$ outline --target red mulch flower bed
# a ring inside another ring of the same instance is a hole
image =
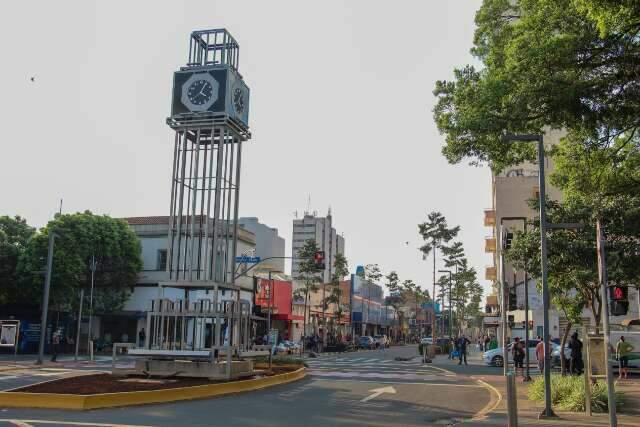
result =
[[[125,378],[105,373],[101,374],[84,375],[45,382],[13,390],[17,392],[89,395],[95,394],[121,392],[143,391],[169,389],[220,383],[227,381],[212,381],[205,378],[191,378],[177,377],[162,379],[132,376]],[[296,368],[273,366],[272,372],[262,372],[254,378],[261,376],[268,376],[292,372]],[[244,378],[240,380],[252,379]]]

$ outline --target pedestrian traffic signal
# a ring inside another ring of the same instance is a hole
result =
[[[323,251],[317,251],[314,256],[315,268],[318,270],[324,270],[325,268],[325,252]]]
[[[616,285],[609,288],[610,293],[609,298],[610,314],[614,316],[619,316],[626,315],[628,311],[629,304],[628,297],[628,287]]]

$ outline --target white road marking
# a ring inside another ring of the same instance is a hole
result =
[[[95,423],[79,422],[68,421],[46,420],[15,419],[1,418],[0,417],[0,421],[4,421],[20,426],[29,426],[32,424],[48,424],[67,425],[71,426],[92,427],[152,427],[150,426],[138,425],[116,424]]]
[[[1,376],[0,379],[1,380],[14,379],[19,377],[17,376]]]
[[[392,386],[388,386],[386,387],[378,388],[369,390],[372,394],[362,399],[360,402],[366,402],[375,398],[379,396],[384,393],[395,394],[396,394],[396,389]]]

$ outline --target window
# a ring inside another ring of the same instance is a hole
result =
[[[157,251],[157,270],[161,271],[165,271],[167,266],[167,250],[165,249],[161,249]]]

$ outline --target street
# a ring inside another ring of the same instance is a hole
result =
[[[317,426],[338,425],[361,426],[387,426],[391,423],[404,426],[449,425],[456,424],[481,416],[491,405],[495,398],[489,387],[462,372],[456,373],[437,365],[422,364],[415,345],[338,354],[327,353],[308,360],[309,374],[304,380],[287,385],[229,397],[164,404],[81,412],[28,409],[1,409],[0,425],[49,425],[93,425],[97,426],[120,425],[124,426],[139,425],[168,426],[184,423],[188,416],[188,424],[194,426],[285,426],[294,425]],[[414,358],[409,361],[395,361],[395,357]]]

